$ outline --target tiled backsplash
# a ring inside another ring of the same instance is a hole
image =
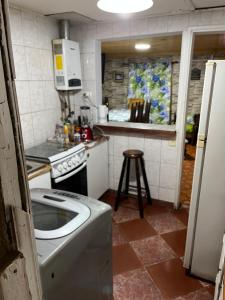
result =
[[[41,143],[54,134],[55,124],[59,121],[60,115],[60,103],[57,91],[55,90],[53,72],[52,39],[58,38],[58,27],[56,21],[38,14],[20,9],[12,7],[10,9],[10,16],[12,39],[14,60],[16,73],[16,85],[22,128],[25,149]]]
[[[176,181],[177,180],[176,163],[177,150],[176,145],[170,145],[169,140],[153,139],[140,135],[136,136],[132,135],[125,136],[121,135],[111,135],[109,142],[109,180],[111,189],[117,190],[123,161],[123,151],[129,149],[138,149],[144,151],[144,156],[148,180],[151,192],[153,198],[171,202],[174,202]],[[131,179],[132,183],[135,182],[135,178],[131,175]]]

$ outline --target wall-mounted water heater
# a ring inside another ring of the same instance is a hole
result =
[[[57,90],[73,90],[82,89],[81,69],[80,54],[79,43],[66,39],[58,39],[53,41],[54,66],[55,74],[55,85]]]

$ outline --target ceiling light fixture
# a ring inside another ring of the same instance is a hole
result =
[[[153,0],[99,0],[97,4],[98,8],[104,11],[112,13],[124,14],[135,13],[147,10],[153,6]]]
[[[151,45],[146,43],[137,43],[139,44],[135,44],[135,49],[137,50],[146,51],[144,50],[149,50],[151,47]]]

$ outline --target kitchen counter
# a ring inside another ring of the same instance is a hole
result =
[[[84,143],[85,145],[86,150],[88,150],[95,147],[104,142],[109,140],[110,138],[109,136],[105,136],[101,135],[100,137],[100,135],[96,135],[95,137],[94,135],[94,140],[88,143]]]
[[[30,160],[26,160],[27,172],[28,176],[28,180],[30,180],[34,178],[38,177],[51,171],[51,169],[50,165],[42,163],[35,162]]]
[[[175,125],[166,125],[146,124],[142,123],[122,122],[107,122],[109,123],[102,124],[98,123],[94,125],[94,129],[102,131],[102,134],[110,134],[123,133],[127,134],[131,133],[138,134],[143,134],[148,137],[167,139],[172,139],[176,138],[176,130]]]

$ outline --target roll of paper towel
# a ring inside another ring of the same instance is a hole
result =
[[[98,108],[98,113],[99,123],[107,123],[108,107],[105,105],[99,105]]]

